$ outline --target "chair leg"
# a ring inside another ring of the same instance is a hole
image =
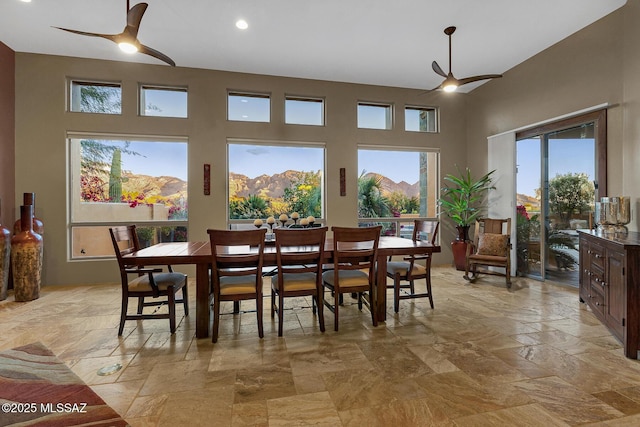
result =
[[[212,343],[216,343],[218,339],[219,330],[220,314],[220,300],[219,295],[216,295],[213,300],[213,316],[212,339]]]
[[[397,274],[394,278],[394,309],[395,313],[399,312],[400,289],[400,279],[398,275]]]
[[[272,320],[274,318],[276,309],[276,305],[275,299],[276,295],[276,291],[274,287],[272,287],[271,294],[271,312],[270,312]]]
[[[257,318],[259,337],[262,338],[264,337],[263,322],[263,299],[261,295],[260,294],[256,300],[256,306]],[[281,310],[281,306],[279,310],[280,312]]]
[[[377,315],[376,311],[377,303],[373,296],[375,291],[372,286],[370,286],[369,293],[369,308],[371,313],[373,326],[377,327],[378,323],[377,319]]]
[[[362,300],[362,292],[358,292],[360,293],[357,293],[357,296],[358,308],[361,312],[362,310],[363,305]]]
[[[319,320],[319,324],[321,332],[325,332],[324,315],[323,291],[319,292],[317,297],[312,297],[312,301],[313,300],[317,299],[318,315]]]
[[[121,315],[118,336],[121,336],[123,332],[128,308],[128,296],[123,294],[122,298],[121,307]]]
[[[284,296],[282,292],[279,295],[278,317],[278,335],[280,338],[283,334],[283,325],[284,303]]]
[[[431,308],[434,309],[434,305],[433,300],[431,282],[430,271],[428,271],[428,274],[426,278],[426,284],[428,296]]]
[[[185,280],[185,284],[183,288],[182,289],[182,293],[183,301],[185,316],[188,316],[189,314],[188,299],[188,293],[186,279]]]
[[[138,303],[137,310],[137,314],[142,314],[143,309],[144,305],[144,297],[138,297]]]
[[[168,305],[169,311],[170,329],[172,335],[175,332],[176,328],[176,324],[175,301],[175,292],[171,286],[167,289],[168,293]]]
[[[240,311],[240,301],[234,301],[233,304],[233,312],[234,314],[238,314]]]
[[[334,312],[334,331],[338,331],[338,327],[339,309],[340,296],[342,295],[337,292],[335,292],[334,297],[335,301]]]

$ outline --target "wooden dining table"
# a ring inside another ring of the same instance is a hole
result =
[[[156,244],[125,256],[124,259],[127,264],[136,266],[149,265],[195,265],[196,269],[196,338],[205,338],[209,336],[210,320],[210,312],[209,299],[210,295],[209,272],[211,261],[211,250],[209,241],[197,241],[195,242],[177,242]],[[376,294],[381,298],[373,298],[377,301],[376,314],[379,321],[384,321],[386,317],[386,270],[388,256],[394,256],[441,252],[441,247],[426,241],[414,241],[409,239],[392,236],[381,236],[379,243],[377,261]],[[277,266],[275,245],[265,246],[264,266]],[[325,254],[327,262],[331,262],[333,251],[333,242],[331,238],[327,238],[325,245]]]

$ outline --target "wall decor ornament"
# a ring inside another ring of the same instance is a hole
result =
[[[15,301],[30,301],[39,298],[41,284],[43,255],[43,241],[42,236],[33,230],[33,205],[24,205],[20,207],[21,212],[20,223],[22,229],[11,238],[11,265],[13,273],[13,281]]]

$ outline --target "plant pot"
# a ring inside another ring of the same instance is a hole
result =
[[[454,260],[454,264],[457,270],[461,271],[465,271],[466,261],[466,254],[469,238],[469,230],[470,226],[457,226],[458,234],[455,240],[451,244],[452,251]]]

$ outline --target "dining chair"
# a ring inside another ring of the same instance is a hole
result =
[[[424,253],[406,256],[400,261],[391,261],[391,256],[387,266],[386,276],[393,279],[393,285],[388,285],[387,288],[393,288],[394,292],[394,312],[399,312],[399,301],[403,299],[410,299],[428,297],[432,310],[434,307],[431,284],[431,265],[432,253],[426,250]],[[439,225],[439,221],[433,220],[414,220],[414,226],[412,236],[414,242],[426,240],[435,246]],[[414,280],[426,279],[426,292],[416,293],[415,289]],[[409,289],[408,293],[401,293],[401,289]],[[419,262],[424,261],[424,265]]]
[[[239,302],[243,300],[256,300],[257,321],[259,337],[263,339],[263,291],[262,272],[265,242],[266,228],[251,230],[223,230],[207,229],[210,240],[212,258],[211,269],[211,297],[213,301],[213,325],[212,342],[216,343],[219,335],[221,301],[234,301],[234,313],[238,312]]]
[[[321,332],[325,332],[322,274],[322,263],[324,256],[324,249],[327,227],[320,228],[280,228],[275,230],[275,242],[277,262],[277,274],[272,277],[271,310],[271,318],[278,312],[278,337],[283,335],[284,298],[291,297],[312,296],[312,313],[316,314],[316,306],[318,310],[318,319]]]
[[[176,303],[183,303],[185,316],[189,315],[188,304],[187,276],[185,274],[173,272],[171,266],[168,266],[168,272],[163,272],[162,268],[130,265],[126,261],[125,256],[140,250],[140,246],[135,225],[129,225],[109,228],[110,234],[120,271],[122,290],[121,315],[118,336],[122,335],[124,329],[125,321],[130,320],[155,319],[169,319],[171,334],[176,331],[176,316],[175,307]],[[167,304],[169,313],[142,313],[145,306],[157,306]],[[137,314],[128,314],[128,306],[129,298],[138,298]],[[180,290],[182,294],[182,299],[176,299],[176,294]],[[153,298],[155,301],[144,301],[148,297]],[[135,275],[135,279],[129,280],[130,275]],[[157,300],[160,296],[164,299]]]
[[[352,293],[357,294],[358,307],[361,311],[363,303],[370,309],[373,326],[377,326],[375,278],[375,265],[382,226],[366,227],[334,227],[330,228],[333,233],[333,268],[324,272],[322,276],[324,287],[330,290],[334,297],[334,305],[325,299],[324,303],[334,314],[334,330],[338,332],[340,296],[345,293]]]
[[[511,218],[501,219],[484,218],[476,220],[473,244],[467,245],[465,269],[464,279],[474,282],[478,278],[479,274],[488,274],[505,276],[507,289],[511,287],[511,278],[510,274],[511,266],[510,254],[512,245],[510,240],[511,230]],[[499,271],[495,270],[495,267],[504,268],[504,274]]]

